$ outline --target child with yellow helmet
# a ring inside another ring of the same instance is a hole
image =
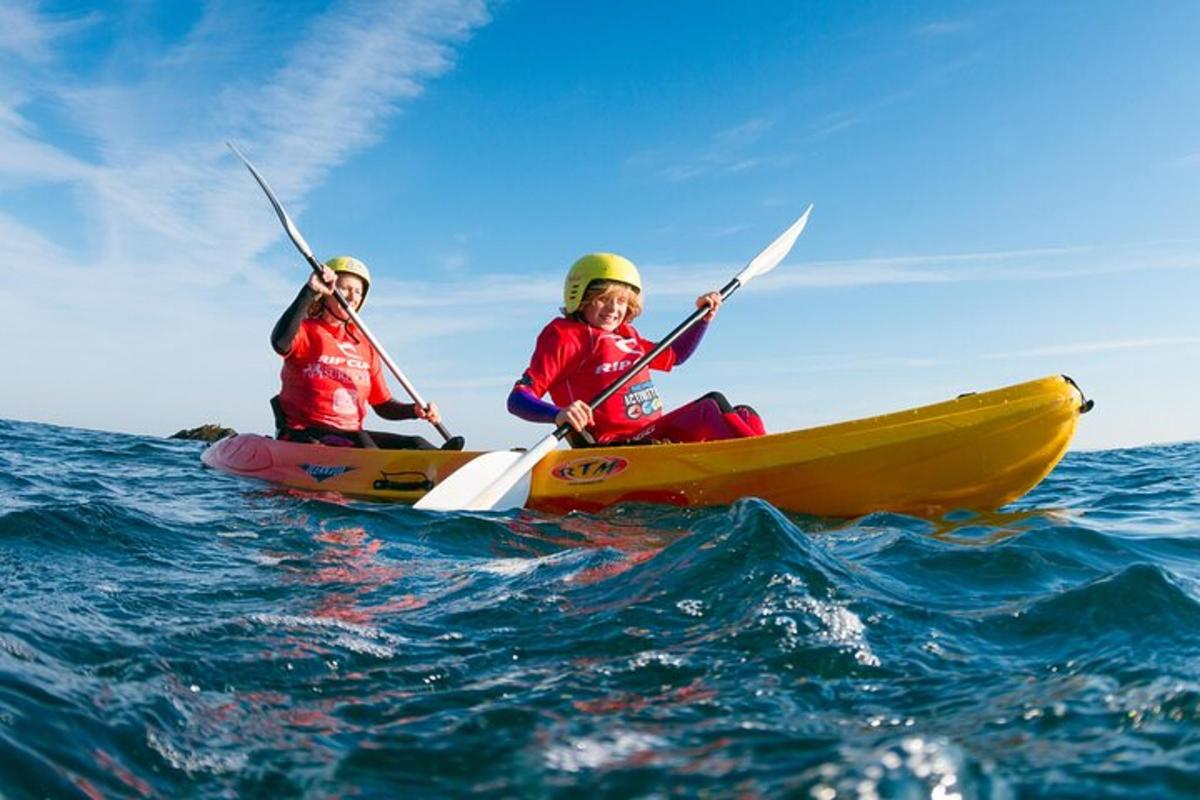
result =
[[[368,404],[382,418],[390,420],[424,419],[436,424],[440,417],[435,403],[426,408],[394,399],[383,377],[380,356],[362,336],[340,304],[332,300],[334,286],[357,311],[361,309],[371,286],[370,272],[362,261],[346,255],[327,260],[321,275],[313,274],[275,325],[271,335],[272,348],[284,359],[281,375],[282,389],[271,402],[276,416],[277,438],[293,441],[357,447],[380,447],[390,449],[437,449],[424,438],[362,429]]]
[[[641,337],[631,323],[642,312],[642,280],[634,263],[614,253],[593,253],[582,257],[570,268],[564,286],[562,316],[551,321],[539,335],[530,363],[508,397],[508,411],[525,420],[560,425],[567,422],[579,434],[600,444],[659,442],[692,442],[762,435],[765,431],[759,416],[747,406],[731,406],[719,392],[712,392],[665,415],[649,370],[668,371],[687,360],[695,350],[721,304],[721,294],[712,291],[698,297],[695,305],[711,309],[702,322],[689,329],[605,402],[592,409],[587,400],[598,395],[655,345]],[[549,393],[552,403],[541,399]]]

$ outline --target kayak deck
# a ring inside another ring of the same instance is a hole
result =
[[[528,508],[550,512],[593,511],[621,502],[648,502],[687,506],[725,505],[747,496],[761,497],[784,510],[823,516],[852,517],[876,511],[889,511],[933,518],[954,509],[993,510],[1022,496],[1046,476],[1066,452],[1079,417],[1088,406],[1074,383],[1062,376],[1053,376],[1000,389],[962,396],[954,400],[868,418],[756,438],[685,444],[603,447],[552,452],[533,469]],[[366,450],[291,443],[245,433],[214,444],[201,455],[205,464],[223,471],[303,490],[336,492],[350,497],[412,503],[478,452]]]

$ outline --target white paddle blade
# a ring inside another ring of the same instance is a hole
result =
[[[741,273],[734,278],[743,286],[753,278],[769,271],[779,264],[792,248],[795,242],[804,229],[813,207],[811,203],[800,217],[779,237],[756,256]]]
[[[239,158],[262,188],[271,203],[287,234],[299,251],[308,258],[314,258],[311,249],[306,241],[295,226],[266,181],[249,160],[231,143],[231,142],[226,141],[227,147]]]
[[[470,505],[470,510],[488,511],[503,511],[524,507],[529,498],[531,486],[531,471],[522,471],[517,479],[507,483],[511,483],[508,489],[494,500],[483,502],[478,496]]]
[[[481,455],[460,467],[437,485],[414,504],[416,509],[445,511],[467,509],[470,503],[481,491],[520,459],[523,453],[514,451],[493,451]]]
[[[528,497],[531,471],[545,456],[557,448],[559,441],[552,433],[542,439],[479,491],[468,503],[465,507],[471,510],[495,510],[523,506]]]

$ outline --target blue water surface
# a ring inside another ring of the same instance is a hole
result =
[[[1020,502],[993,514],[958,513],[936,522],[883,513],[849,521],[790,515],[754,498],[711,510],[629,505],[596,515],[429,513],[403,507],[305,497],[204,469],[197,444],[0,420],[0,797],[522,796],[545,797],[787,796],[813,798],[1196,797],[1200,789],[1200,443],[1069,455],[1044,483]]]

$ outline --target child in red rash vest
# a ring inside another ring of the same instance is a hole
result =
[[[642,310],[640,274],[630,261],[616,254],[596,253],[582,257],[569,271],[564,288],[564,316],[551,321],[539,335],[530,364],[508,397],[508,411],[525,420],[558,424],[568,423],[578,433],[586,432],[598,444],[693,442],[764,435],[765,429],[759,416],[749,406],[731,406],[721,393],[711,392],[665,415],[649,370],[669,371],[692,355],[721,304],[720,294],[713,292],[697,298],[697,307],[711,309],[701,322],[689,329],[600,406],[593,408],[587,404],[656,345],[640,336],[630,323]],[[549,392],[552,402],[541,400]]]

